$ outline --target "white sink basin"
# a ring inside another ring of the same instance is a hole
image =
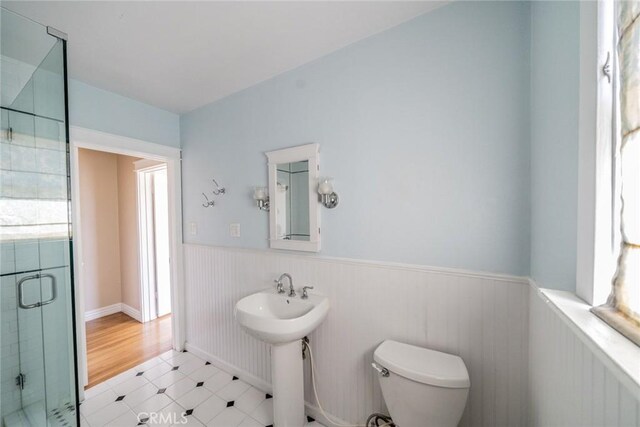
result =
[[[240,325],[248,332],[255,337],[270,344],[284,344],[300,339],[312,332],[326,317],[329,310],[329,301],[326,297],[310,294],[307,299],[301,299],[300,292],[294,297],[288,297],[288,291],[283,294],[279,294],[274,290],[266,290],[248,296],[238,301],[235,307],[235,316]]]

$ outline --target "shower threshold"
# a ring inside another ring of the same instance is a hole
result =
[[[37,402],[24,408],[14,412],[4,417],[4,427],[41,427],[42,421],[45,417],[45,409],[44,402]],[[71,404],[66,404],[59,408],[52,410],[46,415],[47,423],[47,427],[72,427],[76,426],[76,415],[74,406]]]

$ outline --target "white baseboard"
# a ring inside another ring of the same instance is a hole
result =
[[[348,422],[337,417],[330,413],[331,421],[325,416],[322,413],[319,408],[305,401],[305,414],[315,419],[319,423],[325,426],[342,425],[347,426],[352,425],[355,423]]]
[[[140,311],[135,309],[128,305],[123,303],[118,303],[92,310],[86,311],[84,317],[86,321],[94,320],[103,317],[120,312],[122,312],[136,320],[141,322],[141,315]]]
[[[122,302],[121,307],[121,311],[139,322],[142,322],[142,319],[140,310],[137,310],[130,306]]]
[[[210,362],[215,366],[231,374],[236,376],[245,382],[266,393],[272,394],[272,385],[260,378],[242,369],[204,351],[186,341],[185,346],[187,351],[192,353],[197,356]],[[346,425],[351,424],[333,415],[329,414],[334,422],[329,421],[321,412],[319,408],[305,401],[305,414],[312,417],[320,423],[329,426],[336,423]]]
[[[272,385],[267,382],[244,370],[202,350],[194,346],[187,342],[185,345],[186,350],[203,359],[207,360],[217,367],[229,373],[238,377],[247,383],[266,393],[272,393]]]
[[[117,313],[121,311],[121,303],[118,303],[92,310],[85,311],[84,317],[86,321],[94,320],[109,315]]]

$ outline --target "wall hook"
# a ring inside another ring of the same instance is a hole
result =
[[[213,192],[214,195],[223,195],[226,193],[226,189],[224,187],[220,187],[215,179],[212,178],[213,183],[215,184],[216,188]]]
[[[609,65],[610,59],[610,52],[607,52],[607,57],[604,66],[602,67],[602,71],[605,76],[607,77],[608,83],[611,83],[611,79],[610,64]]]
[[[206,208],[211,207],[212,207],[216,204],[215,203],[212,199],[211,202],[206,195],[207,194],[203,193],[202,194],[205,199],[205,203],[202,204],[202,206]]]

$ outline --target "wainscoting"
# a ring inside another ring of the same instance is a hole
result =
[[[534,285],[530,292],[530,358],[529,401],[531,417],[530,425],[539,426],[636,426],[640,425],[640,396],[629,390],[570,327],[568,321],[563,318],[540,293]]]
[[[269,347],[243,332],[233,317],[234,304],[243,296],[274,285],[273,280],[285,271],[293,276],[296,288],[313,284],[314,291],[329,296],[332,306],[327,319],[310,337],[317,367],[319,396],[326,411],[342,420],[362,423],[370,413],[385,409],[376,374],[370,365],[375,347],[385,339],[393,339],[459,355],[463,358],[470,372],[471,391],[460,426],[523,426],[527,424],[528,332],[528,311],[529,287],[526,279],[461,271],[290,254],[281,252],[236,249],[185,244],[187,346],[200,354],[210,355],[236,369],[241,379],[267,388],[271,381]],[[310,385],[308,363],[306,369],[306,400],[315,406]]]

